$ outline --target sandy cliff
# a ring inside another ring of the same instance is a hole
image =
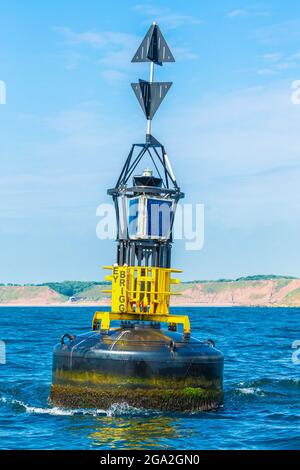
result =
[[[57,292],[53,290],[46,286],[0,286],[0,305],[21,305],[25,306],[26,305],[30,306],[39,305],[53,305],[58,304],[65,303],[68,299]]]
[[[240,306],[274,306],[279,305],[300,306],[300,280],[296,279],[295,280],[278,279],[274,280],[242,281],[193,283],[182,290],[182,295],[173,299],[173,305],[191,305]]]
[[[174,288],[174,291],[181,294],[172,297],[171,305],[178,306],[292,306],[300,306],[300,279],[277,278],[275,279],[251,280],[223,281],[210,281],[182,283]],[[73,305],[109,305],[110,301],[109,295],[102,293],[103,287],[96,285],[83,290],[73,298],[63,295],[47,286],[0,286],[0,306],[27,306],[60,305],[64,306]]]

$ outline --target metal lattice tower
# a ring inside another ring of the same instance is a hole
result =
[[[158,322],[167,322],[170,329],[176,329],[178,323],[183,325],[185,335],[189,335],[190,327],[188,316],[169,315],[171,284],[177,284],[180,280],[171,278],[172,273],[182,272],[171,268],[172,233],[176,209],[179,199],[184,196],[179,187],[164,146],[150,134],[152,119],[171,86],[172,82],[154,82],[154,65],[162,66],[163,62],[174,62],[174,58],[157,24],[153,23],[134,56],[131,62],[150,62],[150,81],[141,80],[131,85],[147,120],[146,142],[133,145],[114,188],[108,190],[108,194],[112,196],[115,206],[117,226],[117,257],[115,265],[106,267],[112,273],[105,278],[112,283],[112,289],[105,292],[112,293],[112,312],[96,312],[93,322],[93,328],[108,332],[111,320],[132,320]],[[146,169],[140,174],[136,173],[146,158],[153,169]]]
[[[115,204],[117,218],[118,238],[119,243],[117,260],[118,264],[139,265],[143,264],[158,267],[170,267],[171,256],[172,231],[176,207],[179,199],[184,196],[179,187],[167,154],[163,145],[154,138],[151,133],[151,123],[155,114],[171,86],[173,82],[154,82],[154,65],[162,66],[163,62],[176,62],[157,24],[153,23],[132,59],[132,62],[150,62],[150,81],[140,80],[136,83],[132,83],[131,85],[144,113],[147,120],[146,142],[133,145],[124,165],[115,187],[107,192],[112,196]],[[127,216],[124,218],[125,200],[137,195],[147,195],[172,201],[172,206],[169,237],[162,239],[148,238],[150,239],[134,240],[130,239],[127,223]],[[130,184],[130,180],[139,164],[145,156],[149,157],[157,178],[155,186],[155,178],[148,178],[148,182],[137,177],[133,177],[133,184]]]

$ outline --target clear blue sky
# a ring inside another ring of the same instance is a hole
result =
[[[0,79],[6,82],[8,103],[0,107],[0,282],[33,282],[70,279],[102,280],[101,265],[114,261],[115,243],[96,239],[96,207],[102,202],[107,202],[106,189],[113,184],[132,143],[143,139],[145,125],[143,116],[130,87],[130,82],[148,76],[148,65],[130,64],[130,60],[151,22],[157,20],[177,60],[163,67],[156,78],[172,80],[174,84],[155,119],[153,134],[165,144],[188,202],[205,203],[205,245],[201,252],[186,252],[181,242],[174,248],[174,266],[184,268],[186,279],[207,279],[265,273],[300,275],[300,106],[291,105],[291,83],[300,79],[300,4],[297,0],[253,2],[237,1],[174,1],[140,3],[126,0],[115,0],[111,2],[54,0],[50,2],[9,0],[0,2]]]

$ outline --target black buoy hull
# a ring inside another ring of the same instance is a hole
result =
[[[50,398],[52,403],[60,406],[94,408],[106,409],[114,403],[125,402],[132,406],[174,411],[201,410],[213,409],[222,403],[223,373],[223,355],[209,342],[202,342],[192,338],[183,340],[181,335],[169,331],[144,327],[111,330],[108,335],[102,335],[96,332],[80,335],[65,344],[61,343],[55,347],[53,357],[53,381]]]

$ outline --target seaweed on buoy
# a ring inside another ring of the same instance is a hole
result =
[[[182,412],[191,411],[209,411],[217,408],[222,402],[222,391],[199,389],[149,389],[145,390],[144,388],[128,389],[95,388],[58,385],[51,385],[50,401],[61,407],[79,409],[77,408],[109,409],[113,404],[126,402],[131,407],[167,411]]]

